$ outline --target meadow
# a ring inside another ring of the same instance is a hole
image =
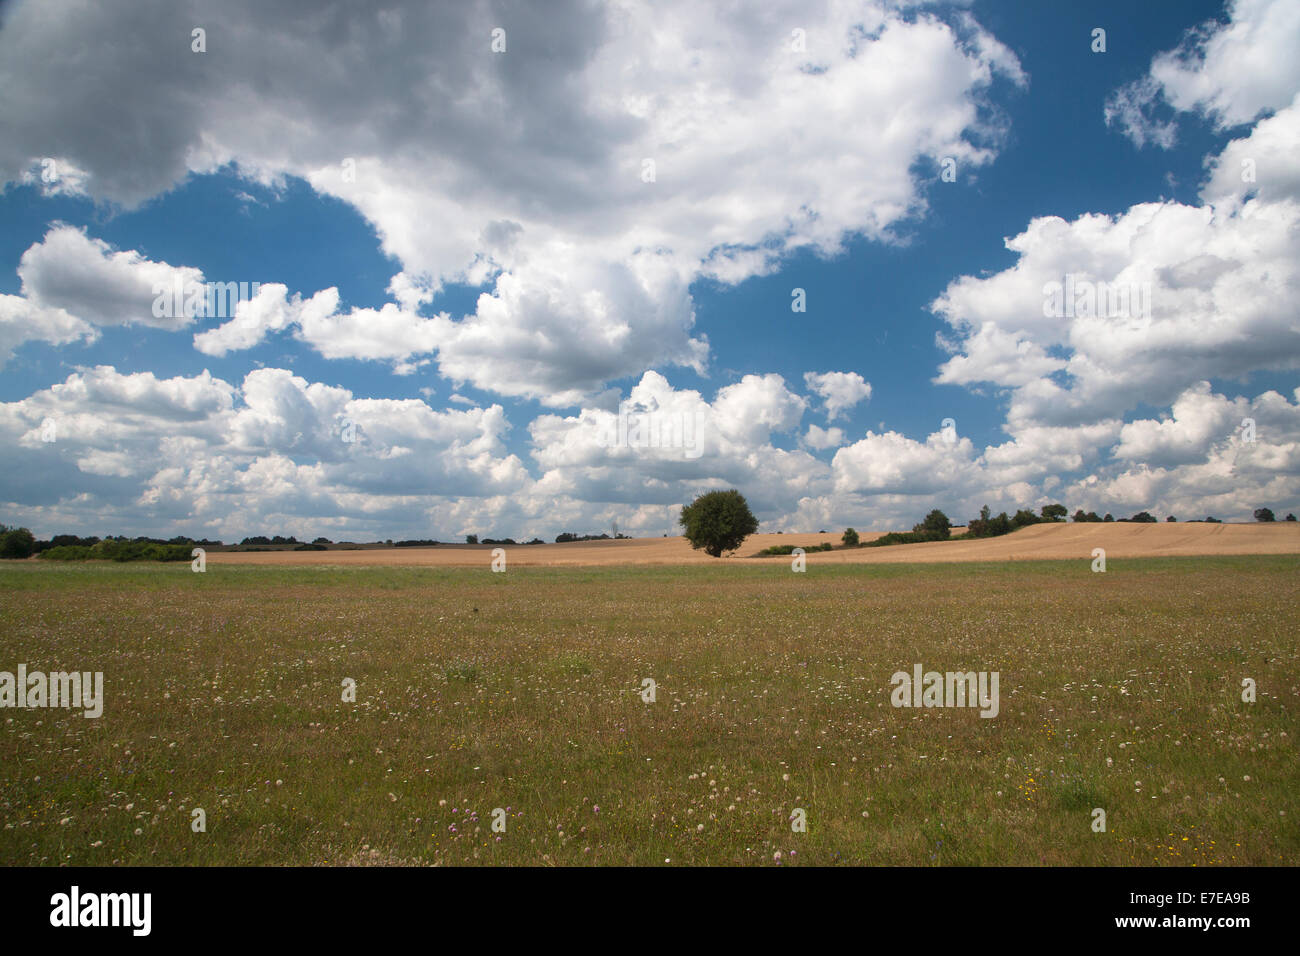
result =
[[[308,865],[1280,865],[1300,860],[1298,731],[1299,557],[1277,555],[1112,559],[1100,575],[1085,560],[944,564],[813,564],[797,575],[788,561],[608,567],[351,567],[212,564],[200,575],[187,565],[15,562],[0,565],[0,669],[104,671],[104,716],[89,720],[75,710],[0,709],[0,860],[9,865],[303,864]],[[890,675],[919,663],[928,669],[1000,672],[1000,714],[984,720],[976,709],[893,708]],[[1242,678],[1257,682],[1257,701],[1242,702]],[[1106,810],[1106,832],[1093,832],[1094,808]],[[191,829],[193,809],[204,809],[206,832]],[[796,807],[806,812],[806,832],[791,830]],[[344,679],[356,681],[355,702],[343,701]],[[492,831],[495,808],[504,811],[505,832]],[[644,679],[655,681],[654,702],[643,700]]]

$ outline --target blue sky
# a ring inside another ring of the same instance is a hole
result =
[[[767,529],[905,528],[936,504],[963,521],[987,501],[996,511],[1059,501],[1088,510],[1246,519],[1261,504],[1283,513],[1300,507],[1300,325],[1296,325],[1297,161],[1285,144],[1296,123],[1298,16],[1283,2],[867,4],[852,12],[795,4],[743,25],[670,7],[626,13],[575,3],[540,23],[525,5],[483,3],[448,12],[394,3],[355,19],[352,45],[294,5],[133,4],[128,15],[61,16],[61,2],[0,7],[1,120],[16,133],[0,151],[0,424],[16,451],[0,484],[0,521],[49,532],[366,537],[552,536],[562,530],[663,534],[679,506],[709,487],[739,486]],[[261,282],[263,297],[237,316],[163,320],[151,315],[153,281],[185,267],[205,282]],[[1043,282],[1064,276],[1151,289],[1151,313],[1043,321]],[[39,66],[99,35],[151,45],[153,65],[133,68],[93,46],[79,72]],[[653,428],[689,428],[663,447],[609,446],[623,399]],[[431,58],[406,36],[433,32],[463,40]],[[1258,440],[1243,445],[1240,422],[1256,420]],[[794,288],[805,290],[806,312],[790,310]],[[946,156],[955,157],[955,182],[939,177]],[[1106,51],[1092,51],[1094,27],[1105,28]],[[339,439],[350,422],[363,440]]]

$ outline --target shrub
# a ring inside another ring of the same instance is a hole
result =
[[[92,555],[92,547],[84,545],[60,545],[44,549],[38,556],[44,560],[80,561],[91,559]]]
[[[178,562],[190,560],[192,548],[188,545],[171,545],[146,542],[105,539],[90,549],[92,559],[105,559],[119,562],[142,561]]]
[[[813,545],[773,545],[759,552],[759,556],[787,556],[792,554],[796,548],[800,548],[806,553],[833,551],[833,546],[829,541]]]
[[[865,543],[863,547],[875,547],[902,544],[946,540],[947,536],[941,535],[938,531],[924,531],[901,532],[891,532]]]

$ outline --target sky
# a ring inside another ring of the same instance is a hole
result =
[[[1300,512],[1300,5],[1291,0],[1048,3],[772,2],[753,4],[313,2],[0,0],[0,523],[59,533],[239,538],[264,533],[349,540],[553,536],[559,533],[675,534],[681,506],[713,488],[739,488],[766,531],[908,528],[937,506],[954,519],[1061,502],[1070,510],[1248,521],[1257,507]]]

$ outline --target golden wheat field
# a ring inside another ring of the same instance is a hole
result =
[[[807,563],[911,563],[1091,559],[1093,548],[1104,548],[1108,557],[1127,558],[1206,555],[1300,554],[1300,523],[1279,522],[1271,524],[1133,523],[1039,524],[1002,537],[964,541],[958,528],[952,541],[847,549],[808,554]],[[705,564],[719,561],[693,549],[683,536],[533,545],[506,546],[507,565],[525,566],[640,564],[654,565]],[[492,545],[452,545],[425,548],[372,548],[361,550],[230,552],[210,552],[207,559],[214,563],[365,566],[370,565],[486,566],[491,560]],[[720,559],[730,563],[778,562],[778,557],[759,557],[757,552],[774,545],[840,544],[840,532],[781,534],[756,534],[747,539],[735,555]],[[885,532],[862,533],[864,542]]]

